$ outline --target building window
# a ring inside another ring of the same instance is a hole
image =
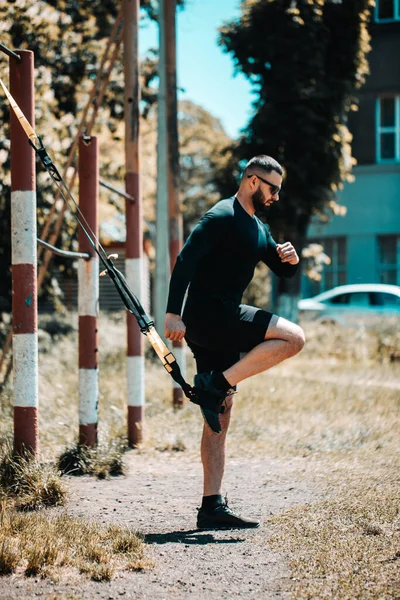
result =
[[[388,162],[396,162],[400,161],[400,96],[384,96],[377,99],[377,163]]]
[[[376,0],[375,11],[375,22],[388,22],[400,20],[400,0]]]
[[[337,286],[346,284],[347,280],[347,245],[345,237],[330,238],[309,240],[312,243],[320,244],[323,248],[323,252],[329,256],[331,260],[330,265],[325,265],[321,274],[321,281],[311,281],[311,291],[312,295],[317,294]]]
[[[379,256],[379,282],[388,284],[400,285],[400,236],[394,235],[378,236]]]

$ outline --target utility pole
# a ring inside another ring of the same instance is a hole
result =
[[[159,273],[160,277],[159,289],[163,304],[162,308],[160,303],[159,327],[161,327],[165,313],[169,277],[182,246],[182,220],[179,193],[179,149],[177,115],[176,37],[176,0],[161,0],[159,21],[160,31],[160,60],[159,73],[160,81],[159,104],[159,114],[158,177],[158,183],[157,206],[160,223],[157,222],[157,235],[161,229],[160,246],[157,251],[161,252]],[[173,351],[180,367],[183,372],[185,363],[184,346],[182,342],[173,342]],[[173,405],[177,407],[182,405],[184,400],[182,389],[174,381],[173,390]],[[167,246],[168,251],[165,258],[161,250]],[[167,227],[163,224],[168,221]]]
[[[166,61],[166,89],[168,152],[168,183],[169,225],[169,247],[170,267],[172,271],[182,247],[182,218],[179,193],[179,154],[177,94],[176,34],[176,0],[165,0],[165,15]],[[183,373],[185,372],[184,342],[173,342],[173,352]],[[173,387],[173,406],[178,407],[184,403],[183,389],[174,382]]]
[[[162,336],[167,300],[170,268],[169,263],[168,240],[169,236],[168,213],[168,158],[167,117],[166,94],[166,70],[165,66],[166,58],[165,17],[165,0],[160,0],[158,20],[159,26],[159,77],[158,110],[157,163],[157,192],[156,215],[156,271],[155,294],[154,302],[156,327]]]
[[[126,193],[135,200],[126,199],[125,207],[126,213],[126,255],[125,270],[127,281],[136,296],[143,302],[143,244],[142,203],[140,183],[139,111],[140,95],[138,37],[139,13],[139,0],[123,0],[124,79],[125,83],[124,101],[125,119],[125,174]],[[143,429],[145,392],[144,387],[144,349],[143,336],[135,319],[132,314],[127,313],[127,335],[128,339],[127,360],[128,388],[128,441],[130,446],[135,447],[142,439]]]

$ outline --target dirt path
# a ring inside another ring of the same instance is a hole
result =
[[[230,461],[224,488],[229,491],[231,506],[241,512],[260,518],[263,524],[260,529],[249,531],[208,532],[195,530],[196,511],[201,495],[201,471],[199,463],[183,454],[158,453],[150,456],[133,452],[128,455],[129,475],[108,481],[99,481],[88,478],[70,478],[71,498],[67,508],[69,514],[107,524],[115,523],[133,528],[143,533],[155,565],[153,569],[138,573],[119,572],[111,583],[95,583],[82,578],[74,578],[54,584],[40,580],[29,580],[19,575],[2,579],[1,600],[36,598],[61,599],[127,598],[138,600],[178,600],[189,597],[201,600],[237,598],[266,600],[286,598],[290,583],[290,575],[283,556],[271,551],[268,545],[269,530],[265,522],[268,517],[296,504],[312,502],[320,495],[318,489],[302,477],[302,458],[286,462],[252,459]]]

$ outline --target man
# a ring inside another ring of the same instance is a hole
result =
[[[204,476],[203,502],[197,517],[197,527],[206,529],[258,527],[259,523],[235,514],[222,499],[221,489],[225,463],[226,436],[230,419],[233,390],[239,382],[268,369],[300,351],[304,344],[304,333],[299,326],[264,310],[241,304],[243,292],[253,277],[255,266],[262,260],[277,276],[290,277],[296,273],[299,257],[291,243],[276,244],[267,228],[255,215],[256,211],[264,211],[278,200],[282,182],[283,170],[279,163],[269,156],[261,155],[251,159],[245,167],[238,192],[233,198],[220,201],[204,215],[187,240],[178,258],[171,277],[164,336],[171,341],[180,341],[185,338],[196,360],[197,374],[194,379],[194,386],[199,392],[199,403],[205,422],[201,444],[201,454]],[[189,284],[188,297],[182,314],[182,304]]]

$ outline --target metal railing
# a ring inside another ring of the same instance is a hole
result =
[[[4,45],[0,43],[0,51],[1,51],[10,57],[11,57],[19,61],[21,61],[21,56],[15,52]]]
[[[59,256],[70,258],[82,258],[88,260],[92,257],[89,253],[76,252],[72,251],[68,251],[60,249],[38,238],[37,237],[37,242],[42,246],[48,250]]]

